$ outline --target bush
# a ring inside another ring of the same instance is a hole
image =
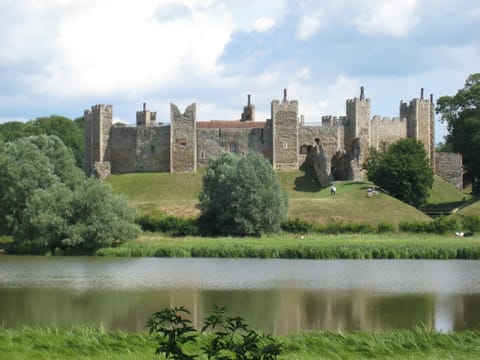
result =
[[[240,157],[230,153],[224,153],[218,159],[210,161],[203,177],[203,187],[200,195],[201,225],[215,234],[238,235],[242,236],[249,235],[257,236],[263,233],[280,231],[281,222],[287,218],[288,200],[287,194],[283,189],[271,165],[261,154],[251,153],[244,157]]]
[[[454,218],[441,216],[436,218],[430,222],[419,222],[421,221],[413,222],[401,222],[399,225],[399,229],[404,232],[425,233],[429,233],[444,234],[450,231],[453,232],[459,229],[460,223]]]
[[[172,216],[159,212],[148,214],[138,218],[137,222],[144,231],[158,232],[162,232],[171,236],[177,237],[184,236],[200,236],[200,231],[198,221],[197,219],[189,218],[180,218]]]
[[[460,217],[460,218],[462,225],[462,229],[471,232],[480,231],[480,216],[478,215],[464,215]]]
[[[289,219],[283,222],[282,221],[281,228],[282,230],[289,233],[300,234],[305,233],[314,232],[315,226],[315,224],[311,222],[297,218],[293,219]]]

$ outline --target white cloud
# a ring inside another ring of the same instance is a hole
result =
[[[313,36],[317,32],[323,27],[322,21],[322,17],[320,13],[315,14],[307,14],[303,15],[299,23],[297,28],[296,35],[299,40],[307,40]]]
[[[20,5],[12,3],[0,11],[15,10],[16,16],[12,23],[1,27],[0,44],[10,50],[0,54],[0,61],[4,63],[37,61],[37,53],[42,63],[37,66],[37,72],[30,78],[34,91],[59,95],[126,93],[130,92],[137,93],[156,87],[166,87],[173,83],[200,77],[211,76],[222,69],[216,63],[223,52],[233,30],[233,21],[231,15],[222,4],[212,3],[210,7],[200,0],[187,2],[183,7],[167,7],[167,14],[177,14],[166,19],[157,16],[159,12],[158,2],[153,0],[139,2],[102,0],[94,2],[59,2],[52,0],[39,3],[34,1]],[[187,6],[192,12],[184,11]]]
[[[272,28],[275,24],[275,20],[273,18],[269,17],[261,17],[256,20],[254,24],[254,29],[259,32],[263,32],[268,30]]]
[[[364,5],[363,9],[354,22],[360,32],[368,34],[384,34],[399,37],[407,35],[420,21],[419,16],[416,12],[417,6],[417,0],[369,0]]]

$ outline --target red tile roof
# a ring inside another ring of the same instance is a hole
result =
[[[266,125],[266,122],[242,121],[235,121],[214,120],[210,121],[200,121],[195,124],[197,128],[213,129],[232,128],[259,128],[263,129]]]

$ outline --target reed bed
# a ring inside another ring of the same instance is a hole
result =
[[[453,235],[445,236],[426,234],[363,234],[317,235],[313,234],[301,235],[282,235],[258,238],[206,238],[194,237],[174,238],[158,234],[149,234],[141,237],[136,241],[124,244],[116,248],[105,248],[97,251],[97,256],[140,257],[205,257],[228,258],[271,258],[294,259],[480,259],[480,237],[457,238]]]

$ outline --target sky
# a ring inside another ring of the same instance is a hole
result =
[[[297,99],[306,123],[320,123],[322,115],[345,116],[345,99],[359,96],[361,86],[365,86],[365,96],[371,99],[372,115],[399,116],[399,102],[418,97],[423,86],[426,96],[454,95],[463,86],[468,75],[480,71],[480,2],[475,0],[163,0],[0,0],[0,122],[18,120],[23,121],[54,114],[76,119],[94,104],[113,104],[114,121],[134,123],[136,111],[141,110],[145,101],[149,110],[156,111],[158,122],[169,122],[171,102],[183,109],[192,102],[197,102],[197,120],[238,120],[249,93],[256,108],[256,121],[270,118],[270,100],[283,98],[283,88],[288,88],[288,99]],[[446,132],[445,125],[437,121],[435,142],[441,142]]]

